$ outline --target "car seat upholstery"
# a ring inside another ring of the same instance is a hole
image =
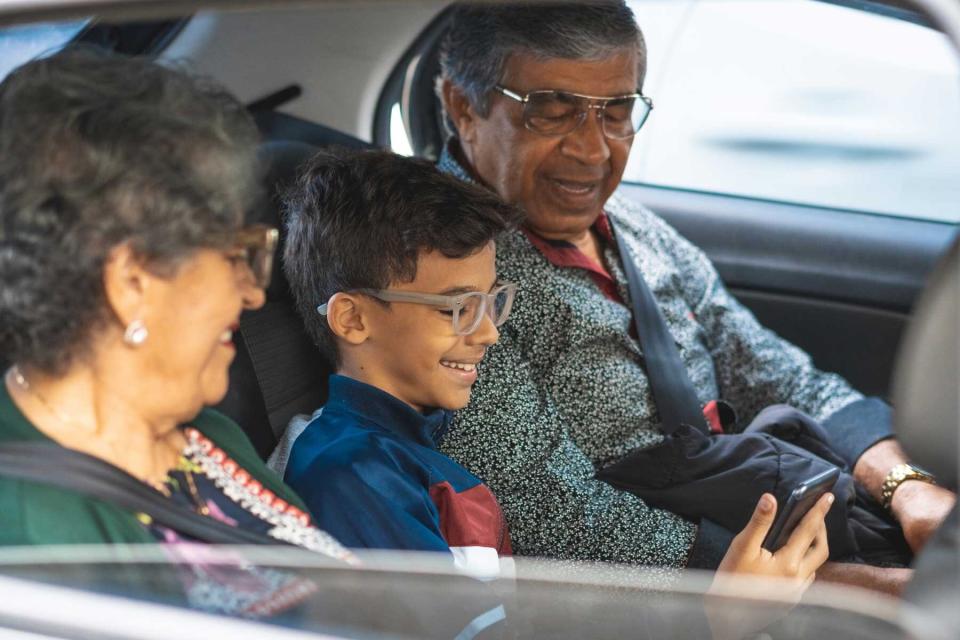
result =
[[[960,453],[960,411],[957,404],[957,391],[960,386],[960,368],[958,364],[960,300],[960,238],[958,238],[931,276],[927,288],[918,301],[900,352],[894,377],[895,425],[899,440],[913,460],[934,472],[939,483],[956,492],[958,485],[958,457]],[[954,638],[960,626],[960,541],[960,505],[956,505],[915,560],[913,579],[905,591],[903,598],[915,608],[904,608],[904,622],[912,638]]]
[[[281,232],[270,285],[266,292],[266,302],[261,309],[243,312],[240,321],[240,329],[234,337],[237,351],[229,372],[230,384],[226,396],[215,408],[236,421],[250,438],[261,457],[266,458],[271,453],[291,418],[298,414],[310,414],[325,402],[327,394],[327,379],[332,370],[304,330],[281,265],[285,231],[282,221],[281,193],[295,181],[299,167],[318,149],[314,145],[289,140],[273,140],[263,144],[259,153],[264,164],[266,200],[255,220],[277,227]],[[341,146],[366,147],[370,145],[337,132],[337,136],[331,141]]]

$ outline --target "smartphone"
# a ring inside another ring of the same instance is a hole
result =
[[[791,534],[807,512],[812,508],[821,497],[832,489],[840,474],[839,468],[833,467],[802,482],[793,490],[785,504],[779,507],[776,519],[761,546],[768,551],[775,552],[781,548],[788,540]]]

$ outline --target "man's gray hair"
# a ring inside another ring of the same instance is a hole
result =
[[[564,2],[553,3],[467,4],[457,7],[452,14],[449,28],[440,48],[441,77],[437,86],[439,96],[443,80],[448,80],[465,94],[471,105],[482,118],[488,116],[490,93],[501,80],[506,62],[510,55],[520,53],[531,55],[539,59],[568,59],[599,60],[607,58],[629,47],[635,47],[638,53],[638,87],[642,85],[646,67],[646,47],[642,33],[630,8],[621,0],[608,0],[586,3]],[[449,117],[444,117],[449,133],[454,133]]]

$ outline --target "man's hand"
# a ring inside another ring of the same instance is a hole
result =
[[[915,554],[921,550],[946,517],[956,502],[956,495],[944,488],[916,480],[906,480],[894,491],[891,504],[891,511],[902,527],[905,539]]]
[[[918,552],[924,545],[955,504],[956,495],[946,489],[914,480],[909,480],[902,483],[894,492],[890,510],[901,526],[907,541],[914,553]],[[881,501],[881,486],[885,477],[895,465],[909,461],[905,453],[895,439],[888,439],[875,444],[862,454],[854,468],[854,478],[870,492],[877,501]]]

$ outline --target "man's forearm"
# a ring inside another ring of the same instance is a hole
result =
[[[881,486],[886,476],[894,466],[908,461],[906,454],[895,439],[886,439],[875,444],[866,450],[857,461],[854,467],[854,477],[877,501],[881,502]]]

